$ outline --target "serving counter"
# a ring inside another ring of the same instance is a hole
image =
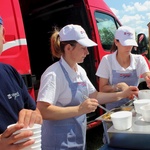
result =
[[[101,119],[104,117],[100,117],[96,119],[98,120],[102,120],[105,134],[106,138],[106,142],[109,146],[119,148],[125,148],[129,150],[135,150],[133,149],[140,150],[150,150],[150,123],[143,120],[142,116],[136,113],[134,112],[136,111],[132,111],[133,115],[132,123],[132,127],[130,129],[126,130],[118,130],[114,129],[113,125],[111,121],[112,120],[107,120]]]

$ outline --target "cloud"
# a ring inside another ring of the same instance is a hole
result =
[[[144,1],[143,3],[139,2],[132,2],[132,1],[128,4],[122,4],[122,8],[118,9],[112,8],[111,9],[123,25],[127,25],[135,29],[137,33],[145,33],[147,37],[148,35],[148,29],[147,24],[149,23],[150,17],[150,11],[149,13],[150,5],[150,1],[148,0]]]
[[[138,11],[149,11],[150,5],[150,1],[146,1],[142,4],[140,3],[138,4],[134,3],[136,4],[135,7],[137,10]],[[137,1],[137,3],[138,3],[138,2]],[[137,6],[136,7],[136,5],[137,5]]]
[[[146,13],[147,19],[148,20],[150,20],[150,13]]]
[[[138,12],[143,11],[147,11],[147,6],[144,4],[142,4],[138,2],[137,1],[134,5],[134,9],[135,7],[136,11],[140,11]]]
[[[138,24],[144,23],[143,19],[145,19],[145,17],[141,15],[137,14],[132,16],[126,15],[125,15],[121,18],[120,19],[123,24],[126,23],[124,24],[130,23],[135,24],[135,21],[137,25]]]
[[[122,6],[125,12],[129,12],[131,13],[135,12],[133,13],[140,12],[149,11],[150,5],[150,1],[146,1],[143,3],[135,2],[133,5],[132,3],[129,5],[123,4]]]
[[[114,8],[110,8],[112,11],[117,17],[118,18],[120,18],[120,14],[119,16],[120,12],[120,11]]]
[[[130,6],[130,5],[123,4],[122,6],[125,12],[133,12],[135,10],[134,6]]]
[[[117,17],[119,15],[119,11],[118,10],[114,8],[110,8]]]

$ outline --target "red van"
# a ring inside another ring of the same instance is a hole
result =
[[[86,58],[84,63],[80,65],[82,65],[85,69],[90,79],[94,86],[98,89],[98,80],[95,74],[98,65],[101,59],[105,54],[109,53],[114,37],[114,33],[119,26],[121,25],[119,21],[110,9],[103,0],[1,0],[0,5],[0,14],[4,21],[6,43],[4,45],[4,49],[2,54],[0,58],[0,61],[6,63],[10,64],[15,67],[22,76],[28,88],[30,94],[36,99],[37,91],[38,93],[39,83],[41,75],[47,67],[56,61],[56,60],[52,58],[50,50],[50,37],[54,26],[61,27],[67,24],[78,24],[82,26],[86,31],[91,39],[98,43],[98,46],[96,47],[89,48],[90,55]],[[97,126],[101,121],[95,121],[95,117],[96,118],[104,112],[99,108],[94,112],[87,115],[87,120],[88,122],[87,127],[90,128]]]

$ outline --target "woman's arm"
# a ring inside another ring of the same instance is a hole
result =
[[[53,105],[45,102],[39,101],[37,102],[37,106],[39,109],[42,115],[43,119],[52,120],[60,120],[74,117],[89,113],[95,111],[98,105],[98,101],[95,99],[88,99],[84,100],[81,104],[76,106],[72,106],[62,107]]]
[[[106,92],[110,93],[111,92],[115,92],[122,91],[129,87],[125,82],[121,82],[116,84],[111,84],[113,85],[109,84],[109,80],[105,78],[99,78],[99,88],[101,92]]]
[[[135,96],[133,95],[138,96],[138,91],[139,91],[137,87],[133,86],[130,86],[124,90],[120,92],[108,93],[99,92],[95,92],[91,94],[90,93],[90,97],[96,98],[98,100],[99,104],[104,104],[112,102],[117,101],[123,98],[127,98],[131,99]]]

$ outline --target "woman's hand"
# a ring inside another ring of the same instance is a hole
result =
[[[133,99],[136,95],[138,98],[138,93],[139,89],[135,86],[129,86],[129,87],[122,91],[123,97],[126,98]]]
[[[34,110],[23,109],[19,112],[19,116],[18,123],[23,123],[24,125],[24,127],[29,127],[27,126],[31,127],[35,124],[33,123],[42,124],[42,117],[38,109],[37,109],[33,111]]]
[[[95,99],[88,98],[82,103],[81,103],[79,107],[79,111],[83,113],[81,114],[86,114],[92,112],[93,112],[97,109],[98,103],[99,102]]]
[[[116,83],[117,88],[121,91],[122,91],[129,88],[129,87],[125,82],[121,82],[117,84]]]
[[[18,123],[13,126],[10,127],[5,130],[0,136],[0,145],[2,150],[19,150],[28,146],[34,143],[34,140],[29,140],[25,142],[14,144],[15,143],[18,141],[31,136],[33,135],[32,131],[24,131],[20,133],[16,134],[12,134],[14,133],[18,130],[19,130],[25,127],[31,127],[35,124],[33,123],[42,124],[42,117],[38,109],[34,110],[22,109],[19,113]]]
[[[145,78],[146,83],[148,88],[150,88],[150,75],[147,75]]]
[[[19,117],[18,122],[17,124],[6,129],[0,136],[0,145],[2,150],[19,150],[28,146],[34,143],[34,140],[29,140],[25,142],[19,143],[16,143],[16,142],[25,138],[29,137],[33,135],[32,131],[24,131],[20,133],[16,134],[14,134],[16,131],[28,126],[32,127],[35,124],[33,123],[42,124],[42,117],[38,109],[34,110],[22,109],[19,113]],[[16,144],[14,144],[15,142]]]

